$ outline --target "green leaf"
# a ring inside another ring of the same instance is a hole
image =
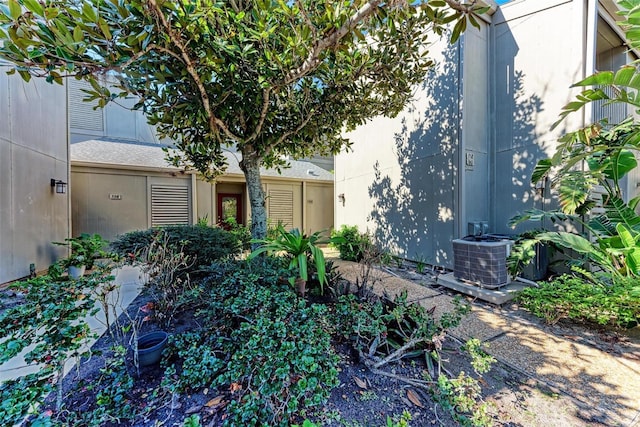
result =
[[[43,16],[44,14],[44,9],[40,3],[36,0],[23,0],[23,3],[26,8],[32,12],[39,16]]]
[[[545,177],[551,169],[552,165],[552,159],[542,159],[537,162],[531,177],[531,182],[535,184]]]
[[[633,236],[630,230],[622,224],[618,223],[616,227],[616,231],[617,231],[623,245],[627,248],[631,248],[636,246],[636,241]]]
[[[453,30],[452,33],[450,43],[452,44],[456,42],[459,38],[462,33],[466,30],[467,21],[465,17],[463,16],[462,16],[455,25]]]
[[[20,5],[17,0],[8,0],[8,3],[11,16],[12,19],[16,20],[20,17],[22,13],[22,9]]]
[[[590,170],[595,171],[601,170],[604,174],[606,178],[616,180],[616,181],[620,179],[629,172],[637,167],[637,161],[633,152],[626,150],[619,150],[607,156],[604,152],[599,152],[588,158],[587,161]]]
[[[75,42],[81,42],[84,38],[84,34],[82,29],[80,26],[76,26],[73,31],[73,38]]]

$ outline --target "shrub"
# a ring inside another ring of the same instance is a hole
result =
[[[362,257],[362,252],[361,247],[363,243],[369,240],[368,235],[360,233],[357,226],[352,226],[342,225],[339,230],[333,230],[331,234],[331,239],[340,239],[338,242],[332,243],[332,246],[338,249],[340,253],[340,258],[344,260],[359,262]]]
[[[181,247],[183,252],[193,262],[192,269],[196,270],[202,267],[207,266],[216,261],[238,254],[241,248],[241,243],[233,234],[218,227],[196,226],[171,226],[128,232],[118,237],[111,245],[114,252],[126,258],[132,255],[139,255],[145,248],[149,246],[160,231],[164,231],[168,237],[169,244],[175,247]]]
[[[589,282],[584,279],[569,275],[563,275],[550,282],[542,284],[539,288],[526,288],[520,293],[518,300],[522,306],[533,314],[544,319],[549,323],[554,323],[563,318],[592,322],[603,325],[609,324],[621,327],[632,327],[640,321],[640,287],[636,278],[625,278],[610,284]]]
[[[248,226],[240,224],[237,221],[234,217],[230,217],[222,221],[226,229],[237,238],[240,243],[242,250],[249,250],[251,247],[251,240],[252,238],[250,229]]]

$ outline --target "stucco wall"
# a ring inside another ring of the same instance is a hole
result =
[[[491,228],[497,232],[515,232],[506,225],[513,215],[530,208],[547,209],[553,203],[547,187],[543,198],[541,191],[536,191],[530,182],[531,173],[537,161],[552,154],[558,137],[566,131],[576,129],[581,123],[581,114],[573,114],[558,128],[552,132],[549,127],[557,120],[562,107],[575,96],[576,91],[568,88],[575,82],[581,79],[584,72],[583,52],[585,40],[583,2],[550,0],[520,2],[504,5],[493,17],[494,29],[492,55],[494,59],[491,86],[493,90],[495,118],[491,186]],[[517,231],[541,225],[530,223],[521,226]]]
[[[109,173],[104,171],[88,170],[73,171],[71,176],[72,188],[71,198],[72,202],[73,236],[83,233],[98,233],[106,239],[111,240],[117,235],[128,231],[148,228],[148,222],[147,176],[128,173]],[[116,194],[114,198],[109,197]]]
[[[59,257],[66,254],[63,248],[52,245],[50,241],[61,241],[69,236],[69,194],[56,194],[50,185],[51,178],[69,182],[66,113],[64,101],[65,97],[65,87],[57,85],[51,85],[36,79],[27,84],[18,76],[7,76],[4,69],[0,67],[0,284],[29,275],[31,263],[39,271],[44,270]]]
[[[415,100],[396,119],[376,118],[348,135],[353,142],[353,151],[336,156],[336,195],[344,194],[344,205],[336,199],[336,228],[343,224],[356,225],[363,231],[368,229],[385,248],[398,255],[410,258],[424,258],[441,265],[451,265],[451,238],[457,234],[459,156],[461,108],[460,99],[460,45],[450,47],[444,38],[428,48],[437,64],[422,86],[416,89]]]

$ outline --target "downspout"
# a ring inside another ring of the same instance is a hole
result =
[[[487,137],[488,141],[487,147],[488,151],[487,162],[488,160],[488,201],[489,223],[490,229],[495,226],[496,222],[496,184],[496,151],[497,147],[496,134],[496,63],[494,53],[496,43],[495,34],[495,23],[493,19],[487,24],[488,38],[488,47],[487,51],[489,71],[487,86],[488,95],[487,105],[489,113],[489,128]]]
[[[583,79],[592,74],[596,71],[596,53],[598,12],[597,7],[597,0],[586,0],[586,27],[583,33],[585,38],[583,52],[584,56],[583,61],[584,66],[583,70]],[[589,101],[582,110],[581,127],[585,127],[593,121],[593,103]],[[581,224],[581,232],[584,233],[586,232],[585,226]],[[583,171],[585,170],[585,162],[583,161],[581,166]]]
[[[584,46],[584,57],[583,61],[584,65],[582,78],[585,78],[596,71],[596,53],[597,33],[598,11],[597,4],[598,0],[586,0],[587,4],[586,11],[586,26]],[[582,127],[584,127],[591,123],[593,119],[593,107],[592,103],[587,103],[583,109],[582,116]]]
[[[454,189],[455,193],[453,211],[458,213],[455,217],[455,228],[456,236],[453,238],[459,238],[465,235],[463,231],[463,220],[466,216],[465,206],[466,206],[464,195],[466,182],[465,175],[465,161],[466,141],[464,141],[464,132],[462,132],[464,108],[464,83],[463,79],[464,73],[464,34],[457,41],[456,45],[458,60],[456,77],[458,82],[457,87],[458,92],[457,97],[458,101],[457,106],[458,111],[456,129],[456,138],[458,142],[457,165],[457,181],[458,185],[456,187],[454,179]]]
[[[71,167],[70,144],[70,135],[69,90],[69,85],[65,83],[66,108],[65,121],[66,119],[65,133],[67,157],[67,179],[66,179],[68,191],[67,192],[67,234],[68,238],[72,238],[72,217],[71,194],[74,191],[71,179]]]
[[[197,191],[197,178],[196,173],[191,173],[191,197],[192,221],[192,225],[198,224],[198,214]]]

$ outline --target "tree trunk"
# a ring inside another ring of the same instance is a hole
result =
[[[247,186],[251,211],[251,230],[252,238],[257,239],[262,239],[266,237],[267,227],[267,216],[265,200],[265,196],[262,185],[260,173],[260,169],[261,159],[255,155],[243,153],[243,157],[240,166],[244,173]]]

